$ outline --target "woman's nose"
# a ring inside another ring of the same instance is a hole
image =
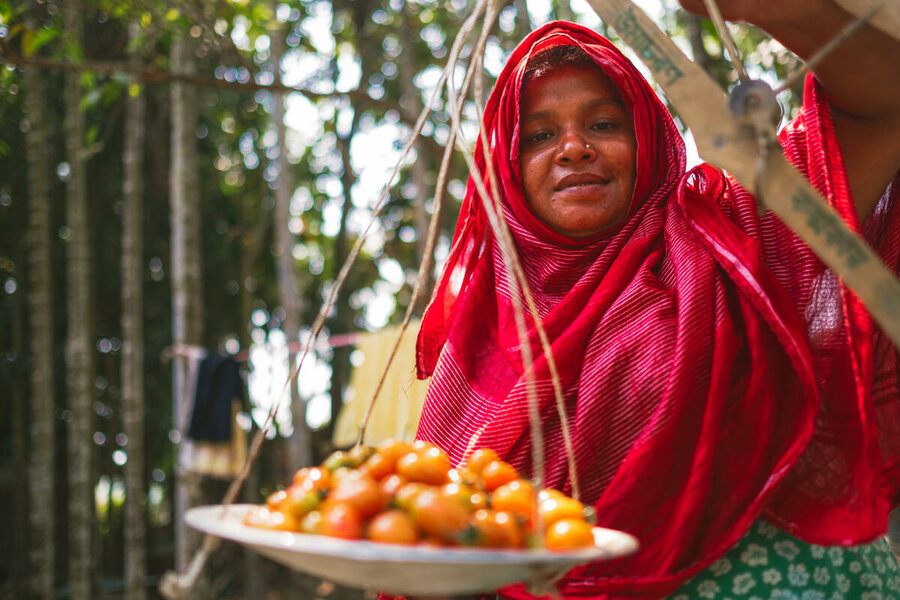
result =
[[[597,156],[596,150],[583,136],[576,132],[566,132],[561,138],[557,156],[558,162],[575,162],[590,161],[594,160]]]

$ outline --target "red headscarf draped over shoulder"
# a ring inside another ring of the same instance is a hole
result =
[[[633,557],[577,568],[560,585],[566,597],[662,597],[723,554],[763,514],[795,534],[820,544],[869,541],[883,532],[898,477],[891,484],[886,473],[898,467],[897,451],[879,451],[878,426],[900,434],[899,403],[885,402],[879,412],[871,407],[873,327],[866,314],[793,235],[773,218],[759,219],[752,197],[718,171],[706,165],[685,176],[683,142],[667,110],[635,67],[610,42],[584,27],[556,21],[530,34],[510,57],[485,107],[484,126],[490,137],[487,158],[477,145],[475,161],[484,173],[488,159],[499,177],[500,199],[560,371],[582,499],[596,507],[600,524],[637,535],[643,548]],[[459,464],[476,447],[491,447],[528,475],[532,469],[526,392],[509,277],[473,183],[470,179],[449,257],[418,336],[419,376],[433,375],[417,436],[438,443]],[[578,45],[616,85],[633,119],[637,143],[635,188],[626,221],[588,239],[572,239],[551,230],[532,213],[525,200],[518,164],[519,109],[523,75],[530,57],[554,45]],[[855,217],[836,148],[826,106],[810,79],[804,112],[783,140],[820,189],[831,186],[827,193],[851,223]],[[571,493],[565,450],[547,364],[533,327],[529,331],[546,453],[546,484]],[[897,269],[897,210],[877,234],[891,239],[893,268]],[[847,427],[844,432],[824,431],[820,402]],[[892,362],[882,395],[897,394],[896,351]],[[832,469],[824,484],[811,467],[821,458]],[[789,266],[771,268],[783,249],[790,249]],[[522,587],[503,590],[510,597],[528,597]],[[813,334],[829,343],[810,347]],[[822,164],[815,151],[832,158]]]

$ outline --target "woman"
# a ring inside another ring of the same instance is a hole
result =
[[[564,597],[778,597],[796,588],[797,598],[857,597],[868,583],[883,594],[900,580],[883,540],[890,508],[900,503],[900,401],[897,352],[854,297],[771,213],[760,218],[753,198],[733,180],[705,164],[685,176],[684,146],[671,117],[633,65],[602,37],[576,25],[553,22],[530,35],[513,53],[486,106],[484,121],[491,138],[490,156],[475,155],[482,168],[489,160],[498,176],[502,205],[559,367],[583,500],[596,506],[600,524],[636,534],[643,549],[633,557],[576,568],[559,584]],[[527,474],[531,469],[526,389],[507,270],[470,181],[446,268],[425,316],[418,343],[418,370],[432,379],[418,435],[443,447],[458,464],[478,447],[491,447]],[[900,161],[900,85],[884,77],[900,68],[899,44],[869,28],[824,62],[806,82],[804,111],[780,135],[788,157],[876,249],[895,272],[900,270],[900,211],[897,196]],[[850,18],[829,0],[788,3],[733,2],[722,6],[727,18],[748,20],[765,28],[801,56],[807,56]],[[564,447],[546,361],[533,326],[530,330],[544,439],[547,484],[571,493]],[[834,550],[856,578],[846,584],[830,556]],[[522,586],[502,590],[503,597],[528,598]],[[802,555],[804,572],[786,561]]]

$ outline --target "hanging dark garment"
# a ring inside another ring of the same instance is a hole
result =
[[[188,435],[193,440],[216,442],[227,442],[232,438],[233,401],[238,400],[243,406],[244,398],[244,382],[240,374],[239,365],[231,356],[212,354],[204,358],[199,366],[194,403]]]

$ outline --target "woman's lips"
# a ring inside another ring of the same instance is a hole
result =
[[[559,180],[554,188],[555,191],[561,191],[570,188],[582,186],[604,184],[608,181],[601,176],[589,173],[574,173],[566,176]]]

